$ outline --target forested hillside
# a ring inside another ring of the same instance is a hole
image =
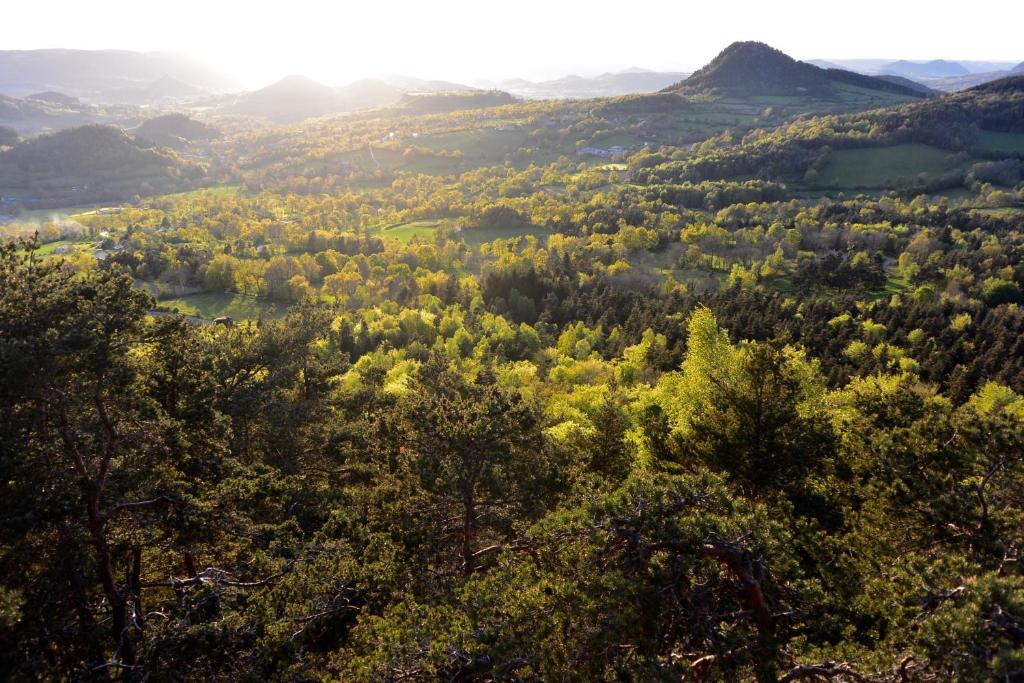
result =
[[[1016,681],[1024,678],[1024,147],[1024,87],[1014,78],[943,97],[912,96],[829,79],[828,89],[793,96],[679,91],[588,101],[521,102],[501,92],[423,95],[368,112],[287,123],[199,112],[149,118],[136,133],[92,126],[20,141],[0,153],[0,537],[0,677],[14,681],[668,681],[849,682]],[[291,86],[334,103],[335,91],[292,80]]]
[[[111,200],[142,193],[151,194],[186,189],[201,178],[203,170],[200,165],[184,161],[166,150],[154,149],[151,143],[134,139],[116,127],[96,125],[72,129],[23,141],[0,153],[0,187],[17,189],[46,195],[49,203]]]

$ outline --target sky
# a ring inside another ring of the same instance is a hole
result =
[[[970,6],[948,0],[865,0],[838,2],[803,0],[614,0],[473,0],[180,0],[156,2],[149,0],[4,0],[0,49],[69,48],[183,52],[197,57],[235,77],[243,87],[259,87],[289,74],[300,73],[334,86],[374,74],[391,73],[464,82],[515,77],[544,79],[573,73],[586,76],[637,66],[656,70],[693,71],[735,40],[762,40],[799,59],[883,58],[1024,61],[1024,0],[995,0]]]

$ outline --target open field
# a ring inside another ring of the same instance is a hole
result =
[[[455,233],[454,238],[463,240],[469,245],[474,247],[500,239],[508,239],[532,235],[541,239],[545,238],[549,233],[543,229],[532,227],[498,228],[469,228]],[[444,222],[439,220],[422,220],[409,222],[382,229],[379,234],[383,237],[390,237],[407,244],[415,237],[425,240],[431,240]]]
[[[159,301],[159,306],[187,315],[211,319],[223,316],[229,316],[237,320],[249,320],[261,317],[272,319],[280,318],[287,312],[287,305],[254,297],[228,293],[204,293]]]
[[[1024,133],[1007,133],[987,131],[982,131],[981,136],[982,148],[988,151],[1006,153],[1015,153],[1024,154]]]
[[[432,239],[437,230],[443,223],[437,220],[421,220],[419,221],[413,221],[392,226],[382,229],[379,233],[381,237],[387,237],[398,240],[404,243],[408,243],[415,237],[419,237],[422,239]]]
[[[208,195],[218,197],[236,196],[241,186],[235,185],[223,185],[221,186],[214,186],[176,193],[159,196],[164,197],[183,197],[187,198]]]
[[[958,165],[955,156],[948,152],[924,145],[897,145],[888,147],[841,150],[833,153],[830,161],[812,185],[821,188],[871,188],[892,187],[898,179],[908,179],[921,174],[939,174],[953,169]]]

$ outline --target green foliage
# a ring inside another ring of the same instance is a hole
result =
[[[1024,544],[1024,318],[1019,307],[1024,236],[1014,209],[1019,161],[978,145],[986,130],[1019,131],[1019,90],[1011,82],[894,108],[817,117],[806,97],[736,100],[666,93],[611,102],[522,102],[420,115],[405,106],[285,128],[225,121],[222,137],[187,143],[213,161],[205,176],[131,138],[94,130],[16,145],[45,157],[66,142],[92,174],[166,161],[174,190],[213,183],[230,191],[165,194],[116,209],[57,216],[34,242],[0,246],[0,663],[10,680],[758,680],[1015,680],[1022,675],[1020,549]],[[913,178],[880,196],[820,198],[786,185],[858,159],[890,175],[893,148],[917,164],[929,149],[958,167],[954,177]],[[827,111],[869,106],[857,79],[832,74]],[[588,145],[641,142],[609,164],[576,154]],[[30,214],[4,228],[5,236],[31,236],[45,216]],[[440,109],[488,101],[487,94],[419,102]],[[940,198],[908,195],[937,184],[972,188]],[[173,315],[172,308],[222,324]]]

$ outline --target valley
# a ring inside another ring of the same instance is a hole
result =
[[[250,90],[171,53],[1,53],[0,107],[0,677],[15,681],[729,681],[842,683],[1019,680],[1024,676],[1024,525],[1024,78],[997,61],[798,60],[762,42],[732,42],[699,70],[618,70],[584,78],[452,81],[385,75],[334,87],[300,75]],[[947,78],[979,81],[946,93]]]

